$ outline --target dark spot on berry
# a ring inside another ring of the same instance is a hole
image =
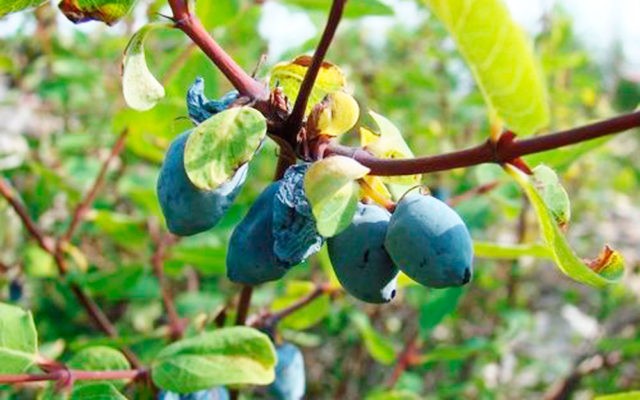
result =
[[[469,282],[471,278],[471,272],[469,268],[466,268],[464,272],[463,282],[461,283],[465,284]]]
[[[364,263],[368,263],[369,259],[370,251],[368,248],[364,253],[363,258]]]

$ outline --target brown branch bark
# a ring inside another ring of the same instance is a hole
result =
[[[11,384],[46,381],[75,381],[82,380],[86,381],[97,380],[135,380],[144,377],[148,373],[145,369],[127,370],[97,371],[87,371],[68,369],[60,369],[52,372],[41,374],[10,374],[0,375],[0,384]]]
[[[180,317],[175,306],[174,300],[164,273],[164,261],[166,256],[166,252],[169,247],[176,242],[176,238],[172,235],[167,233],[158,238],[155,250],[151,258],[151,262],[154,273],[159,282],[163,303],[169,323],[169,327],[170,337],[175,340],[180,339],[183,335],[185,327],[185,323]]]

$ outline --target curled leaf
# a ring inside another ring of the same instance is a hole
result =
[[[333,137],[344,134],[355,125],[359,117],[359,106],[355,99],[347,93],[339,91],[328,94],[320,103],[318,103],[313,109],[309,118],[308,127],[315,135],[319,134]]]
[[[569,223],[571,215],[570,201],[566,191],[560,182],[554,170],[544,165],[540,165],[533,169],[533,178],[537,189],[549,210],[558,224],[563,227]]]
[[[146,62],[144,47],[144,42],[149,33],[153,30],[163,27],[170,26],[165,23],[152,23],[146,25],[136,32],[131,38],[125,50],[122,65],[122,79],[123,95],[128,106],[139,111],[145,111],[154,107],[159,100],[165,96],[165,91],[163,87],[157,80],[150,71]]]
[[[624,273],[624,261],[622,255],[606,246],[600,256],[594,260],[585,262],[577,256],[567,241],[555,218],[537,189],[532,178],[511,165],[504,165],[505,169],[516,181],[522,188],[530,201],[536,213],[544,240],[551,252],[553,259],[558,267],[564,274],[577,281],[592,286],[599,287],[618,282]]]
[[[91,21],[91,20],[102,21],[108,25],[112,25],[129,13],[135,4],[137,0],[62,0],[59,5],[60,9],[69,20],[76,24]]]

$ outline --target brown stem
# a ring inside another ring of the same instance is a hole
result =
[[[74,233],[82,221],[89,208],[93,203],[104,182],[108,170],[112,163],[121,152],[123,150],[128,132],[128,129],[125,128],[121,133],[109,154],[102,164],[101,168],[92,186],[82,201],[76,207],[70,224],[67,230],[61,238],[60,237],[59,243],[64,243],[70,241]]]
[[[253,287],[249,285],[244,285],[242,288],[238,305],[236,318],[235,325],[245,325],[252,297]]]
[[[264,99],[269,95],[264,85],[255,80],[240,67],[218,44],[207,31],[198,18],[189,11],[188,2],[184,0],[169,0],[169,4],[172,10],[175,23],[177,28],[183,31],[213,62],[217,67],[240,93],[254,99]]]
[[[412,365],[413,365],[416,358],[416,353],[418,349],[417,338],[418,340],[418,333],[414,332],[409,338],[405,345],[404,349],[400,354],[390,377],[387,382],[387,386],[390,390],[394,387],[404,371]]]
[[[250,319],[253,321],[249,324],[254,327],[273,327],[281,320],[303,308],[319,297],[325,294],[330,294],[336,290],[338,290],[325,283],[323,284],[318,284],[309,294],[293,303],[287,307],[276,312],[266,314]]]
[[[340,22],[342,18],[343,11],[347,0],[333,0],[328,19],[323,33],[319,43],[315,51],[311,64],[307,70],[303,80],[291,114],[287,120],[285,131],[288,135],[287,139],[290,143],[295,144],[296,136],[302,125],[302,122],[309,98],[321,66]]]
[[[452,197],[446,202],[449,206],[454,207],[463,202],[472,198],[489,192],[493,190],[499,186],[500,182],[498,181],[491,181],[468,190],[456,196]]]
[[[147,371],[143,369],[129,370],[95,371],[88,371],[60,369],[52,372],[41,374],[12,374],[0,375],[0,384],[10,384],[34,382],[47,381],[57,381],[67,379],[74,381],[81,380],[89,381],[94,380],[135,380],[141,378],[147,374]]]
[[[328,147],[325,156],[332,155],[342,155],[351,157],[371,169],[371,175],[387,176],[410,175],[440,171],[472,166],[487,163],[505,163],[510,162],[522,156],[546,151],[622,132],[640,126],[640,111],[625,114],[602,121],[559,132],[518,141],[508,141],[502,145],[495,146],[490,140],[471,148],[433,156],[408,159],[380,159],[361,149],[348,147],[335,144]]]
[[[160,286],[163,303],[169,323],[170,337],[175,340],[181,338],[183,334],[185,326],[177,311],[164,271],[164,262],[167,250],[175,241],[175,237],[167,233],[160,237],[157,242],[155,250],[151,258],[151,263],[155,274]]]

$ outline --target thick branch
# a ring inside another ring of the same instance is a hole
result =
[[[312,62],[306,73],[302,83],[291,114],[287,121],[285,131],[290,136],[287,138],[290,143],[295,143],[296,136],[302,125],[302,122],[309,98],[318,74],[330,45],[332,41],[340,21],[341,21],[344,8],[347,0],[333,0],[329,16],[325,28],[318,46],[315,51]]]
[[[487,163],[504,163],[509,162],[522,156],[546,151],[622,132],[640,126],[640,111],[638,111],[591,124],[559,132],[518,141],[507,142],[497,146],[489,140],[477,146],[471,148],[440,155],[410,159],[380,159],[361,149],[332,144],[325,152],[325,156],[334,154],[351,157],[370,168],[372,175],[389,176],[408,175],[440,171],[472,166]]]

